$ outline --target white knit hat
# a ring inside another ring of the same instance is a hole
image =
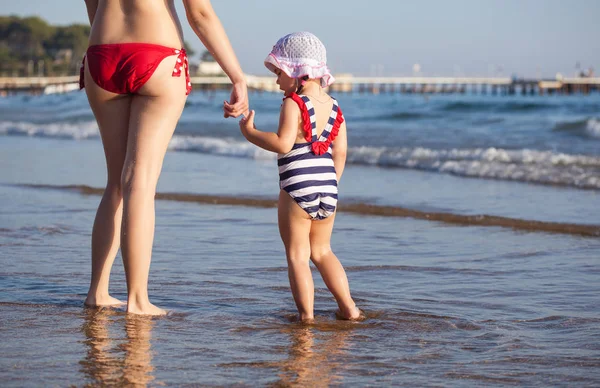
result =
[[[296,32],[282,37],[273,47],[271,52],[264,61],[266,67],[273,72],[278,68],[292,78],[299,78],[307,76],[311,79],[320,79],[322,88],[331,85],[335,80],[326,64],[326,51],[325,47],[319,39],[314,35],[308,32]]]

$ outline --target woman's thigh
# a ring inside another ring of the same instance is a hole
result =
[[[98,124],[107,163],[108,177],[109,183],[119,184],[127,149],[128,132],[130,111],[132,99],[132,95],[122,95],[109,92],[96,85],[89,73],[86,60],[85,77],[85,89],[89,103]]]
[[[127,154],[125,164],[125,175],[131,177],[131,173],[141,174],[146,182],[155,184],[158,179],[167,148],[182,112],[187,98],[186,93],[186,81],[184,73],[179,77],[173,77],[172,73],[176,58],[174,55],[163,60],[147,83],[132,98],[128,131]]]

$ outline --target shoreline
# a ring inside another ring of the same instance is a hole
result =
[[[355,203],[351,202],[340,203],[338,211],[344,213],[349,213],[364,216],[372,216],[408,218],[438,222],[457,225],[472,226],[499,227],[525,231],[578,235],[585,237],[600,237],[600,225],[592,225],[538,221],[497,216],[483,214],[469,215],[439,212],[428,212],[396,206],[387,206],[365,203]],[[156,192],[155,198],[159,200],[222,206],[239,206],[261,208],[277,208],[277,200],[256,197],[240,196],[209,195],[196,193]],[[89,195],[102,196],[104,189],[85,185],[55,185],[33,184],[14,184],[15,187],[45,190],[54,190],[75,192],[85,196]]]

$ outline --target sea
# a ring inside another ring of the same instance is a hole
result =
[[[220,108],[229,95],[224,91],[194,91],[189,97],[166,156],[156,195],[156,229],[149,283],[150,300],[170,314],[152,318],[125,314],[124,308],[90,309],[83,306],[90,278],[90,239],[93,220],[107,178],[99,131],[83,91],[63,94],[15,95],[0,99],[0,385],[4,387],[137,385],[142,386],[490,386],[600,386],[600,94],[543,96],[460,94],[340,93],[336,95],[347,121],[349,149],[346,169],[340,183],[339,208],[331,245],[347,271],[352,294],[367,319],[356,322],[335,320],[336,305],[315,268],[315,322],[298,323],[288,281],[284,250],[277,229],[276,199],[279,193],[276,156],[245,141],[235,119],[224,119]],[[259,130],[276,131],[282,94],[251,92],[249,96]],[[125,276],[119,255],[112,270],[110,291],[114,297],[126,299]]]

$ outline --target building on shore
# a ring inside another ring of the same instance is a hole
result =
[[[200,62],[196,71],[190,73],[200,76],[207,76],[211,77],[226,76],[225,72],[221,68],[209,51],[206,51],[202,54]]]

